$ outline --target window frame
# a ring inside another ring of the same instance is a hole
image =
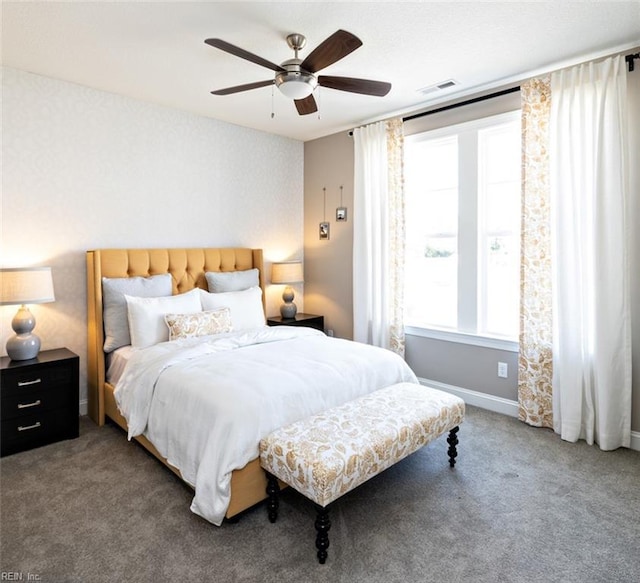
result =
[[[521,108],[515,108],[508,111],[458,123],[418,132],[405,136],[405,143],[415,143],[457,136],[459,159],[466,162],[458,165],[458,195],[459,199],[458,234],[459,255],[458,270],[458,321],[456,329],[433,326],[405,325],[405,334],[516,352],[518,351],[518,338],[493,335],[476,332],[479,321],[479,275],[478,271],[480,262],[479,249],[479,201],[482,197],[479,187],[478,156],[478,131],[510,122],[519,122],[521,118]]]

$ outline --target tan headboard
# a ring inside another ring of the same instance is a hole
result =
[[[261,249],[238,248],[191,248],[187,249],[108,249],[87,251],[88,316],[88,414],[99,425],[104,424],[104,401],[105,365],[102,290],[102,277],[123,277],[146,276],[170,273],[172,277],[174,294],[183,293],[197,287],[207,289],[205,272],[227,272],[258,268],[260,285],[263,290],[263,304],[265,300],[263,270],[263,255]]]

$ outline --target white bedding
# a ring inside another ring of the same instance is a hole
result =
[[[106,355],[107,357],[107,362],[106,379],[111,385],[115,386],[119,380],[131,355],[135,350],[131,345],[127,345],[121,347]]]
[[[115,391],[116,401],[129,426],[129,438],[143,433],[196,490],[190,510],[219,526],[229,504],[231,472],[244,466],[258,455],[258,441],[275,429],[380,388],[402,381],[417,382],[416,377],[402,358],[390,351],[350,341],[327,337],[321,332],[308,328],[280,326],[163,343],[132,353]]]

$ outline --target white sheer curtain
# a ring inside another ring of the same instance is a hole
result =
[[[553,344],[553,414],[555,431],[568,441],[584,439],[590,444],[597,442],[603,451],[630,445],[631,413],[631,340],[628,249],[629,241],[627,174],[628,146],[626,111],[626,74],[624,57],[615,57],[596,63],[589,63],[551,74],[551,117],[550,169],[551,183],[554,335]]]
[[[354,340],[387,348],[404,356],[404,330],[402,321],[404,245],[404,206],[402,168],[403,129],[401,119],[379,122],[354,130],[355,153],[354,184],[353,310],[354,314]]]

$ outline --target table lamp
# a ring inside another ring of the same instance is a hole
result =
[[[12,327],[15,333],[7,342],[6,347],[8,356],[13,360],[26,360],[35,358],[38,354],[41,343],[39,337],[31,332],[36,324],[35,318],[25,304],[46,303],[55,301],[51,271],[51,267],[28,267],[24,268],[0,268],[0,305],[22,305],[12,320]]]
[[[272,275],[271,280],[272,284],[287,284],[283,294],[283,303],[280,308],[280,312],[283,319],[294,319],[297,312],[297,307],[294,301],[294,289],[288,284],[300,283],[304,282],[302,263],[301,261],[290,261],[286,262],[272,263]]]

